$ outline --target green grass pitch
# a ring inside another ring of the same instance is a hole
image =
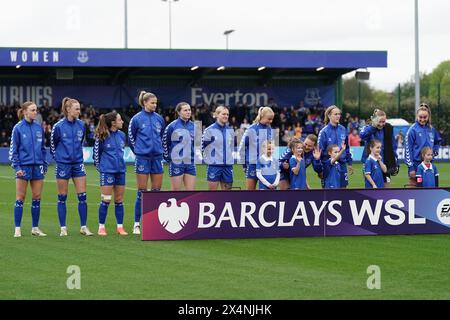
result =
[[[15,185],[12,168],[0,165],[0,299],[257,299],[450,299],[450,235],[332,237],[328,238],[299,238],[163,241],[142,241],[130,233],[134,215],[135,179],[132,166],[128,167],[125,201],[125,226],[130,235],[122,238],[115,234],[114,207],[110,206],[106,225],[109,235],[103,238],[98,236],[86,237],[80,235],[76,196],[71,183],[67,204],[69,237],[60,238],[56,206],[56,187],[53,167],[49,168],[41,204],[41,229],[49,235],[44,238],[31,237],[30,191],[25,202],[22,224],[22,238],[14,239],[13,206],[15,198]],[[97,231],[99,198],[98,175],[93,166],[87,166],[88,224],[92,232]],[[368,290],[366,283],[369,276],[366,269],[371,265],[378,265],[381,271],[381,290]],[[66,284],[68,277],[67,268],[72,265],[80,266],[81,275],[81,290],[69,290]],[[440,163],[440,185],[450,186],[450,164]],[[355,165],[355,174],[350,177],[350,187],[363,187],[361,165]],[[398,176],[393,179],[393,186],[402,187],[407,181],[403,166]],[[199,167],[197,189],[206,188],[204,167]],[[235,168],[235,186],[244,186],[244,178],[241,168]],[[317,188],[320,182],[309,173],[311,186]],[[166,173],[162,190],[169,190],[169,179]]]

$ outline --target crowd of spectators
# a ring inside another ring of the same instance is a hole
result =
[[[304,138],[309,134],[317,134],[324,125],[323,118],[324,107],[320,104],[313,107],[306,107],[302,101],[297,106],[281,107],[272,101],[268,105],[276,112],[272,124],[273,128],[279,129],[280,145],[286,146],[292,136]],[[237,132],[237,136],[241,136],[254,120],[257,114],[258,108],[251,106],[240,104],[230,107],[229,125]],[[0,105],[0,147],[8,147],[10,143],[10,138],[13,127],[18,122],[17,113],[18,105],[12,106]],[[111,111],[111,109],[98,109],[82,103],[80,119],[86,124],[86,146],[94,146],[94,133],[100,114]],[[36,121],[43,126],[45,134],[45,145],[50,147],[50,138],[52,127],[62,116],[59,107],[45,105],[38,107],[39,114]],[[358,147],[361,143],[358,131],[365,125],[365,121],[346,113],[341,119],[342,124],[348,129],[349,137],[349,145]],[[214,123],[213,112],[216,106],[214,105],[201,104],[192,107],[192,120],[201,122],[204,129]],[[132,116],[142,109],[137,106],[131,105],[126,108],[116,108],[115,110],[121,114],[125,122],[123,130],[127,131],[128,124]],[[167,124],[174,120],[177,116],[173,107],[163,108],[158,108],[157,112],[163,116]],[[397,138],[402,141],[403,136]]]

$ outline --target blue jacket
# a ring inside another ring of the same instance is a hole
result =
[[[366,125],[361,129],[360,134],[362,141],[364,141],[366,147],[368,145],[370,141],[375,140],[375,139],[381,141],[382,144],[381,155],[384,162],[384,131],[382,127],[382,129],[378,129],[378,128],[371,125]],[[397,142],[393,133],[392,134],[391,140],[392,142],[392,149],[394,152],[395,159],[398,164],[397,147]],[[368,156],[364,151],[363,153],[361,161],[364,164]]]
[[[296,166],[298,162],[298,160],[294,157],[296,156],[292,156],[289,161],[290,167],[290,189],[305,189],[307,188],[306,179],[306,171],[305,162],[303,158],[300,160],[300,164],[298,173],[297,175],[292,171]]]
[[[363,167],[364,175],[366,174],[370,174],[370,175],[377,187],[378,188],[384,188],[384,181],[383,172],[378,162],[378,160],[369,155],[366,160]],[[371,184],[369,182],[365,176],[365,188],[373,188]]]
[[[181,164],[182,162],[186,164],[194,164],[194,124],[191,120],[185,121],[179,118],[169,124],[164,131],[162,140],[164,153],[163,152],[164,159],[168,162],[174,161],[177,164]],[[184,154],[184,150],[189,151],[188,155]],[[175,147],[175,154],[171,154]],[[189,160],[185,159],[187,156]]]
[[[84,122],[78,119],[71,121],[64,117],[54,125],[51,134],[51,143],[50,152],[57,163],[75,164],[83,162],[83,143],[85,136],[85,127]]]
[[[331,188],[329,189],[341,188],[341,177],[340,166],[339,162],[331,163],[331,158],[328,158],[323,164],[323,170],[324,188]]]
[[[312,163],[314,171],[319,174],[323,172],[323,166],[321,162],[321,160],[316,160],[313,155],[313,151],[309,151],[311,152],[304,153],[303,158],[305,162],[305,168],[308,168]],[[293,154],[289,147],[288,147],[282,155],[280,156],[279,161],[279,166],[281,171],[285,171],[287,174],[289,170],[284,170],[283,165],[284,161],[289,163],[290,158],[294,155]]]
[[[258,160],[262,153],[259,149],[263,141],[273,139],[273,129],[269,125],[265,125],[260,123],[254,123],[248,127],[243,136],[238,147],[237,154],[240,156],[241,160],[244,159],[246,165],[251,164],[257,164]]]
[[[425,147],[431,147],[433,150],[434,156],[437,156],[439,151],[439,147],[441,143],[441,138],[439,134],[435,128],[428,126],[422,126],[416,121],[409,129],[406,135],[405,140],[405,163],[407,164],[409,171],[413,170],[419,164],[422,162],[421,155],[421,150]]]
[[[340,148],[344,140],[346,145],[346,150],[342,154],[339,159],[339,163],[346,163],[351,166],[352,164],[352,159],[348,142],[347,130],[341,125],[334,126],[329,123],[319,132],[318,141],[318,146],[322,153],[321,158],[322,162],[325,162],[329,157],[327,151],[327,147],[331,144],[336,144]]]
[[[10,148],[9,153],[9,159],[12,163],[12,167],[17,171],[21,170],[21,165],[44,165],[46,171],[48,165],[46,161],[46,152],[44,140],[44,132],[41,126],[34,122],[28,122],[24,119],[15,125],[12,131]]]
[[[423,162],[417,167],[417,171],[416,176],[418,179],[418,181],[420,177],[422,181],[422,187],[437,187],[436,182],[436,177],[440,175],[437,168],[432,162],[430,168],[427,168],[425,164]]]
[[[126,167],[124,157],[124,151],[126,140],[126,136],[124,132],[118,130],[114,132],[109,130],[109,135],[103,140],[96,138],[93,150],[93,157],[94,163],[98,171],[102,173],[126,173]]]
[[[202,152],[203,158],[205,163],[209,165],[214,165],[225,166],[232,165],[234,161],[232,154],[234,143],[234,130],[226,124],[223,126],[216,122],[207,128],[206,128],[203,134],[202,139]]]
[[[164,132],[165,122],[161,116],[155,112],[148,112],[143,110],[133,116],[130,122],[128,130],[128,134],[129,146],[136,156],[149,159],[155,157],[159,157],[163,155],[162,137]]]

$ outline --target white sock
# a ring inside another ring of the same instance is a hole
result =
[[[117,228],[122,228],[123,226],[123,224],[117,224]]]
[[[140,223],[139,222],[135,222],[134,225],[134,227],[139,226],[140,226]]]
[[[86,227],[86,225],[84,225],[80,227],[82,228],[80,229],[85,229]]]
[[[32,227],[32,231],[37,231],[38,229],[38,227]]]
[[[65,226],[61,227],[61,230],[66,230],[67,228],[68,227]]]
[[[99,228],[105,228],[105,225],[103,224],[99,224]]]
[[[15,227],[15,231],[20,232],[21,231],[21,227]]]

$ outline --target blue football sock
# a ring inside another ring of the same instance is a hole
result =
[[[147,191],[144,189],[140,189],[137,191],[137,195],[135,205],[135,222],[138,223],[140,222],[141,218],[141,200],[142,192]]]
[[[16,200],[14,208],[14,215],[15,227],[20,227],[23,213],[23,201],[20,200]]]
[[[66,203],[67,195],[65,194],[59,194],[58,197],[58,202],[57,206],[58,216],[61,228],[66,226],[66,218],[67,212]]]
[[[78,193],[78,209],[80,220],[80,225],[82,226],[86,226],[87,218],[87,205],[86,201],[87,197],[85,192],[83,193]]]
[[[99,209],[99,223],[101,224],[105,224],[107,214],[109,203],[109,202],[102,201],[100,204]]]
[[[39,223],[40,215],[40,199],[32,199],[31,211],[32,221],[32,227],[38,227]]]
[[[124,207],[122,202],[118,203],[116,201],[115,206],[115,214],[117,222],[117,224],[123,224],[124,216]]]

